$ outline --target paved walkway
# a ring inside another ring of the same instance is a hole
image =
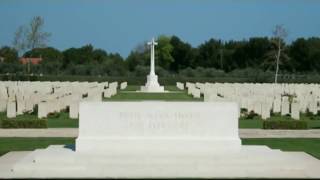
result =
[[[241,138],[320,138],[320,129],[308,130],[273,130],[251,129],[240,129],[239,132]],[[78,135],[78,129],[76,128],[50,128],[48,129],[0,129],[0,137],[77,137]]]

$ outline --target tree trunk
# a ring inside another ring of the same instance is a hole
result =
[[[280,38],[279,37],[278,44],[278,51],[276,59],[276,68],[275,79],[275,83],[279,82],[278,81],[278,75],[279,67],[279,63],[281,52]]]

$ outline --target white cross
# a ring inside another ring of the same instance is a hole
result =
[[[148,42],[148,45],[150,45],[151,52],[150,57],[151,62],[150,63],[150,67],[151,65],[150,70],[150,75],[153,74],[151,75],[155,75],[155,55],[154,50],[155,52],[154,48],[157,44],[158,46],[158,44],[154,39],[153,37],[151,42]]]

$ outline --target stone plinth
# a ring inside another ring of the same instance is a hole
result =
[[[164,87],[159,85],[158,80],[158,76],[154,74],[149,74],[147,77],[147,81],[145,85],[146,86],[141,86],[141,92],[165,92],[164,89]]]
[[[62,145],[54,145],[44,149],[39,149],[28,153],[12,152],[0,157],[0,178],[320,178],[320,161],[310,155],[300,152],[283,152],[279,150],[273,150],[265,146],[241,146],[241,141],[238,134],[238,125],[239,109],[236,103],[224,102],[85,102],[80,104],[79,135],[76,141],[76,146],[75,150]]]
[[[152,154],[161,156],[165,156],[169,154],[174,155],[188,154],[193,155],[200,154],[204,155],[219,151],[235,151],[240,150],[241,142],[238,133],[238,119],[239,114],[237,105],[234,103],[190,102],[119,102],[101,103],[88,102],[80,104],[80,112],[79,135],[76,141],[76,152],[92,152],[112,155],[131,154],[139,154],[142,158],[146,154]],[[91,117],[95,117],[94,124]]]

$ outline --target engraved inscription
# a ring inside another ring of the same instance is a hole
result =
[[[160,131],[168,129],[172,130],[173,128],[177,131],[186,131],[193,126],[196,121],[200,119],[200,113],[194,112],[142,112],[144,113],[138,112],[119,112],[118,115],[118,120],[121,121],[125,128],[132,129],[138,129],[147,132],[150,130],[155,131]]]

